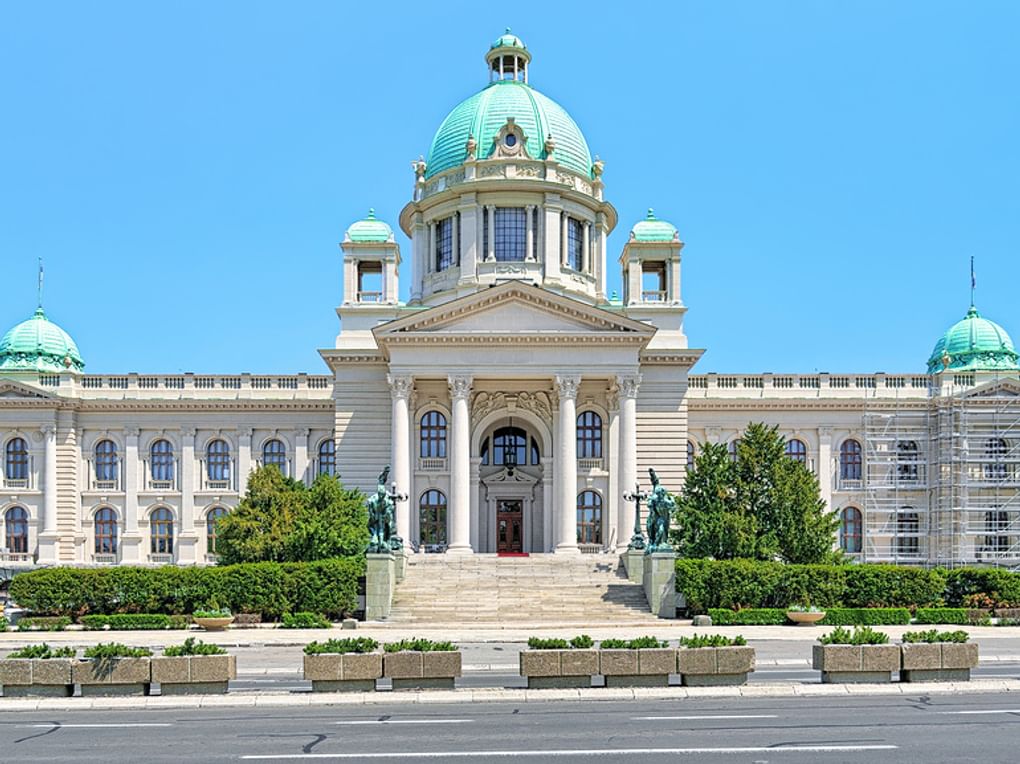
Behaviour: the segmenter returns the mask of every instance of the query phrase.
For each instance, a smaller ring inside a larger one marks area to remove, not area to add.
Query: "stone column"
[[[196,430],[192,428],[186,428],[181,431],[181,456],[178,480],[180,480],[182,525],[190,532],[194,529],[194,497],[196,486],[196,470],[195,447]],[[199,482],[203,478],[199,476]]]
[[[495,261],[495,224],[494,226],[495,208],[493,205],[486,206],[487,216],[488,244],[485,259],[488,261]]]
[[[449,506],[450,516],[450,538],[448,553],[473,553],[470,541],[470,446],[469,440],[470,426],[469,398],[473,379],[467,375],[449,375],[448,380],[451,397],[451,406],[452,418],[450,432],[451,491]]]
[[[307,427],[298,430],[296,439],[294,460],[293,467],[293,477],[298,480],[305,482],[309,482],[308,468],[309,464],[308,449],[308,443],[310,431]]]
[[[41,530],[38,541],[38,563],[56,563],[58,559],[59,543],[59,535],[57,529],[57,433],[55,425],[44,425],[42,431],[44,436],[43,503]]]
[[[605,217],[604,213],[599,213],[596,220],[594,255],[594,267],[597,271],[596,276],[596,296],[601,302],[606,299],[606,266],[607,260],[606,241]]]
[[[638,478],[637,469],[636,400],[641,379],[640,375],[617,376],[617,383],[619,390],[619,455],[618,460],[620,476],[619,482],[621,493],[633,491]],[[633,502],[628,502],[620,500],[620,523],[618,544],[627,545],[632,534],[635,520],[634,516],[635,506]]]
[[[641,263],[637,260],[632,258],[627,261],[626,268],[626,283],[627,305],[637,304],[642,302],[642,272]]]
[[[413,220],[412,241],[413,251],[413,274],[410,298],[410,302],[419,302],[422,296],[425,271],[424,266],[424,251],[427,245],[427,239],[426,228],[419,213],[415,213]]]
[[[237,486],[238,494],[244,495],[251,470],[251,449],[253,429],[248,428],[239,431],[238,444],[238,454],[234,466],[233,484]]]
[[[676,304],[681,304],[682,300],[681,293],[681,261],[678,254],[669,261],[669,293],[668,297],[671,303]]]
[[[819,439],[819,451],[816,472],[819,481],[820,495],[828,511],[833,511],[832,500],[833,483],[832,466],[832,429],[827,427],[820,427],[818,431]]]
[[[344,271],[343,300],[344,304],[354,304],[357,300],[357,268],[358,262],[356,258],[345,259],[344,266]]]
[[[409,401],[413,388],[413,378],[408,375],[387,375],[392,400],[391,419],[391,451],[392,479],[395,484],[397,493],[410,495],[411,481],[409,421]],[[396,502],[396,521],[397,533],[407,544],[410,537],[410,506],[410,500]]]
[[[559,401],[559,425],[556,468],[560,473],[558,505],[558,536],[555,552],[560,553],[578,553],[577,540],[577,488],[576,425],[576,398],[581,379],[579,375],[558,375],[555,380]]]
[[[609,414],[608,431],[608,454],[603,453],[608,474],[608,494],[605,504],[609,520],[606,531],[606,543],[613,542],[615,550],[625,550],[629,537],[629,529],[621,526],[621,514],[622,494],[626,491],[620,482],[619,457],[619,444],[620,440],[619,423],[619,395],[614,385],[607,395],[607,402]]]
[[[124,431],[125,437],[125,458],[123,466],[123,476],[125,527],[126,534],[137,534],[139,529],[138,508],[138,483],[139,469],[138,448],[140,431],[136,428],[129,428]]]

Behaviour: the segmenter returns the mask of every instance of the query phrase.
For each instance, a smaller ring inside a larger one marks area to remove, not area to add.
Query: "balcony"
[[[29,553],[25,553],[11,552],[6,549],[0,549],[0,562],[18,564],[30,564],[34,562],[34,556]]]
[[[93,559],[96,564],[105,565],[114,565],[119,563],[119,553],[95,553]]]
[[[158,553],[153,553],[148,555],[148,561],[153,564],[165,565],[166,564],[174,564],[174,554]]]
[[[577,463],[578,471],[583,472],[600,471],[604,469],[602,458],[578,458]]]
[[[31,490],[31,482],[29,478],[5,478],[3,481],[3,487],[8,490]]]
[[[661,303],[666,301],[667,293],[665,290],[643,290],[641,293],[641,300],[645,303]]]
[[[444,457],[443,458],[429,457],[420,457],[418,463],[418,470],[424,472],[444,472],[448,470],[448,459]]]

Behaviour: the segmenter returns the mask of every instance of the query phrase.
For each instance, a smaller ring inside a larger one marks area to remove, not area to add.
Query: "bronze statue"
[[[672,552],[673,549],[668,540],[669,529],[671,514],[676,506],[675,500],[660,482],[655,470],[650,468],[649,472],[651,481],[653,487],[647,502],[648,512],[646,524],[648,539],[644,554],[650,554],[656,552]]]
[[[394,506],[387,493],[386,483],[391,467],[387,466],[378,477],[376,491],[367,501],[370,540],[367,550],[370,553],[386,553],[391,551],[390,542],[394,520]]]

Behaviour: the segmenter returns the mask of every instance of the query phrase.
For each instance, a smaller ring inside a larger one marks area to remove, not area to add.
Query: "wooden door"
[[[497,552],[519,553],[523,551],[523,500],[497,500]]]

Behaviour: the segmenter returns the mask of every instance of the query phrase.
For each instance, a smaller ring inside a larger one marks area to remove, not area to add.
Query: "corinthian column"
[[[387,379],[390,386],[392,403],[391,442],[391,458],[393,482],[396,486],[396,493],[409,495],[411,478],[409,430],[409,401],[413,388],[413,377],[404,375],[388,375]],[[410,500],[396,502],[396,519],[397,533],[407,544],[410,536],[410,517],[409,512]]]
[[[619,463],[620,478],[618,484],[623,492],[633,491],[637,480],[636,400],[641,379],[640,375],[617,376],[617,383],[619,391]],[[618,547],[626,547],[634,526],[635,503],[621,500],[620,524],[618,535]]]
[[[473,379],[466,375],[449,375],[448,380],[451,397],[451,409],[452,415],[450,439],[451,491],[449,506],[450,514],[450,538],[447,553],[464,553],[469,554],[473,552],[470,541],[470,447],[469,398]]]
[[[555,381],[559,399],[559,426],[556,469],[562,475],[559,482],[560,494],[558,498],[559,512],[557,525],[558,535],[555,551],[559,553],[578,553],[577,540],[577,476],[576,435],[576,399],[581,377],[575,375],[555,377]]]

